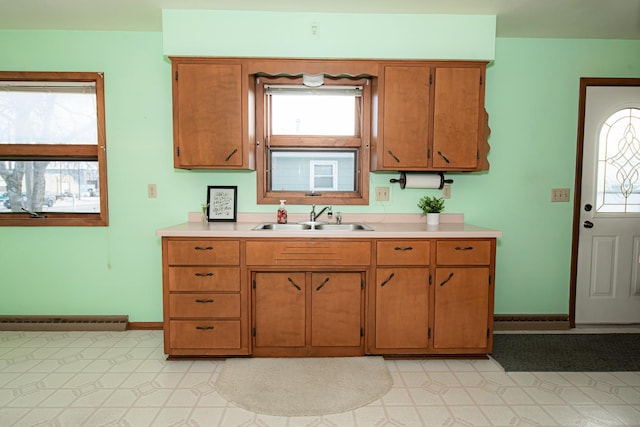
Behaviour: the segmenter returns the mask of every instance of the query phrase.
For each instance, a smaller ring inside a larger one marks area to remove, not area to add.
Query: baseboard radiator
[[[571,328],[568,315],[560,314],[555,314],[551,315],[494,315],[494,331],[529,330],[567,330]]]
[[[30,316],[31,315],[17,316],[6,315],[0,317],[0,331],[123,331],[127,329],[128,321],[128,315],[87,316],[48,316],[44,315]]]

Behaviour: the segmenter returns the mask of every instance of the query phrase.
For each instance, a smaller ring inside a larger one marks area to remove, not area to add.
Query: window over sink
[[[325,203],[330,204],[368,204],[368,159],[371,107],[371,90],[370,79],[321,76],[322,85],[305,86],[303,76],[258,76],[256,78],[256,117],[258,117],[256,129],[257,140],[258,204],[274,204],[285,198],[289,204]]]

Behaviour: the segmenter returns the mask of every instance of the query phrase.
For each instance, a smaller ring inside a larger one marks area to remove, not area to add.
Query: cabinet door
[[[435,278],[434,349],[446,349],[483,348],[487,347],[489,340],[489,306],[490,286],[489,279],[490,273],[488,267],[463,267],[459,268],[437,268]]]
[[[382,159],[381,170],[399,170],[422,169],[427,168],[429,164],[428,154],[430,109],[430,76],[431,68],[427,66],[385,66],[384,71],[384,91],[382,99],[382,131],[381,136],[382,142],[378,150],[378,159]]]
[[[482,86],[481,82],[482,72],[480,67],[466,68],[444,67],[435,69],[434,108],[433,141],[433,168],[437,170],[454,170],[475,169],[479,164],[480,122],[480,113],[484,111],[483,106],[484,98],[481,94]]]
[[[174,63],[173,99],[174,117],[174,162],[176,168],[204,168],[208,167],[239,168],[243,166],[243,154],[242,66],[238,64],[220,63]]]
[[[361,334],[363,297],[362,282],[363,278],[361,273],[311,273],[311,347],[360,347],[362,342]]]
[[[380,268],[376,270],[375,333],[375,347],[379,349],[426,349],[428,345],[429,299],[429,270],[425,268],[399,268]]]
[[[306,314],[305,309],[306,295],[305,274],[292,272],[256,272],[255,277],[255,287],[254,291],[255,305],[255,347],[305,347],[305,322]]]

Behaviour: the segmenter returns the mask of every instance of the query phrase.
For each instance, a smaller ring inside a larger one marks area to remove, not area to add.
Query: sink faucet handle
[[[341,212],[337,212],[336,215],[336,223],[341,224],[342,222],[342,214]]]
[[[328,207],[327,216],[328,218],[332,218],[333,215],[332,208],[331,206]]]

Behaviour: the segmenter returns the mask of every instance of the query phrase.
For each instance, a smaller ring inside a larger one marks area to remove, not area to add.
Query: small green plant
[[[439,213],[443,211],[445,206],[444,205],[444,198],[438,198],[434,196],[423,196],[419,201],[418,206],[422,212],[422,215],[425,215],[429,213]]]

